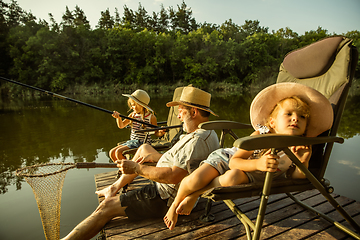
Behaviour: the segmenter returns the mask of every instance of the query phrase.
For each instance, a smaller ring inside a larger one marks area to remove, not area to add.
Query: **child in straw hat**
[[[131,130],[130,139],[124,143],[113,148],[109,151],[109,155],[113,162],[126,158],[122,154],[125,150],[137,148],[144,143],[146,133],[135,133],[135,131],[142,129],[146,129],[145,125],[138,122],[132,121],[128,119],[122,119],[116,110],[112,115],[116,120],[117,126],[121,129],[127,126],[127,125],[131,125]],[[153,125],[157,125],[157,120],[152,110],[148,105],[150,101],[150,98],[146,91],[138,89],[139,90],[134,91],[131,95],[127,94],[122,95],[128,97],[127,103],[130,111],[133,111],[127,116]],[[156,131],[155,134],[156,136],[161,137],[166,132],[162,130],[163,131]],[[150,143],[150,138],[148,138],[146,143]]]
[[[266,172],[275,172],[274,178],[279,177],[305,178],[302,172],[292,164],[292,162],[285,154],[281,152],[277,155],[273,154],[268,150],[247,151],[242,149],[232,148],[230,149],[219,149],[211,153],[208,158],[201,163],[200,167],[182,181],[176,197],[164,218],[164,222],[170,230],[174,228],[177,221],[178,214],[187,215],[190,213],[200,195],[208,189],[220,186],[231,186],[246,183],[264,181]],[[314,137],[329,129],[333,121],[333,113],[332,108],[328,100],[319,92],[309,87],[296,83],[279,83],[268,87],[261,91],[255,98],[252,103],[250,111],[251,123],[256,130],[252,135],[264,134],[269,133]],[[294,146],[289,148],[301,162],[307,167],[311,156],[311,146]]]

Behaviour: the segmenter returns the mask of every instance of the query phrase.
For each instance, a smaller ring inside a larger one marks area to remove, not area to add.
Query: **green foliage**
[[[219,26],[211,23],[198,24],[192,16],[192,10],[183,2],[175,8],[166,9],[161,5],[160,12],[149,14],[140,3],[138,9],[134,11],[125,5],[122,18],[116,9],[115,16],[111,16],[109,9],[103,10],[96,29],[91,29],[85,14],[78,5],[73,11],[66,7],[61,23],[56,23],[50,12],[50,24],[43,20],[37,21],[33,15],[22,10],[14,0],[8,5],[1,0],[0,25],[0,74],[28,84],[56,91],[62,91],[69,87],[80,85],[103,85],[107,83],[117,86],[132,84],[174,85],[180,82],[184,84],[191,83],[199,87],[206,88],[211,82],[221,82],[235,84],[244,87],[258,86],[274,81],[279,65],[287,52],[331,35],[319,26],[316,31],[311,30],[300,36],[287,27],[269,33],[267,28],[261,26],[259,20],[246,20],[242,26],[229,19]],[[360,31],[351,31],[344,35],[354,40],[354,45],[360,48]],[[359,65],[356,74],[360,74]]]

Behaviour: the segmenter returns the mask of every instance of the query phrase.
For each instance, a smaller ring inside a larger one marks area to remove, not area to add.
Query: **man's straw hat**
[[[250,109],[250,113],[251,123],[255,130],[258,124],[264,125],[269,117],[272,110],[279,101],[285,98],[293,96],[297,96],[308,104],[310,108],[310,118],[307,124],[306,137],[315,137],[327,130],[330,129],[333,123],[333,111],[330,103],[326,97],[316,90],[301,84],[289,82],[290,83],[277,83],[266,88],[259,92],[252,102]]]
[[[211,94],[208,93],[200,89],[190,86],[186,86],[188,87],[184,87],[179,101],[175,101],[169,102],[165,105],[169,107],[173,106],[182,105],[183,105],[196,108],[201,109],[210,113],[216,116],[219,116],[213,112],[210,108],[210,106]]]
[[[143,107],[144,107],[149,110],[149,111],[154,112],[148,105],[150,101],[150,97],[149,96],[146,92],[146,91],[138,89],[139,90],[134,91],[131,95],[127,94],[122,94],[122,95],[130,98]]]

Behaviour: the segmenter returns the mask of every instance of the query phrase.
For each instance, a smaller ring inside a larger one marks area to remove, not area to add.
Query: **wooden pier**
[[[161,219],[153,219],[133,222],[124,217],[115,218],[105,225],[102,235],[109,239],[200,239],[246,239],[246,233],[242,224],[234,215],[223,202],[213,202],[211,212],[215,217],[215,221],[204,223],[198,219],[204,212],[204,207],[207,199],[201,199],[199,203],[189,216],[179,216],[178,222],[174,230],[169,231]],[[267,239],[269,238],[278,239],[354,239],[323,219],[297,205],[289,198],[284,194],[279,194],[270,196],[268,204],[261,235],[261,239]],[[316,189],[295,194],[298,198],[314,208],[319,209],[324,213],[335,220],[348,227],[349,225],[334,209]],[[237,206],[252,219],[256,218],[260,199],[257,197],[234,200]],[[348,198],[333,194],[336,199],[355,220],[356,222],[360,223],[360,203]],[[95,181],[97,190],[102,189],[115,181],[116,171],[112,171],[95,175]],[[147,180],[139,177],[129,186],[129,190],[147,184]],[[104,198],[99,198],[100,203]]]

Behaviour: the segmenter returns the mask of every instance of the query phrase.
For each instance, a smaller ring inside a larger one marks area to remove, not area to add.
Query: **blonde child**
[[[174,228],[179,214],[184,215],[188,215],[191,211],[200,195],[205,191],[212,188],[220,186],[231,186],[246,183],[264,181],[266,172],[275,172],[274,178],[279,177],[306,178],[305,176],[292,162],[285,154],[281,152],[277,155],[271,154],[270,150],[264,150],[248,151],[241,149],[233,148],[229,149],[219,149],[210,154],[208,158],[202,162],[199,168],[182,180],[176,197],[164,218],[165,225],[171,230]],[[333,119],[333,114],[331,106],[328,100],[320,93],[313,89],[297,83],[281,83],[270,86],[259,93],[252,102],[250,113],[251,122],[256,131],[250,135],[264,134],[268,133],[315,137],[331,127]],[[289,148],[307,168],[311,155],[311,146],[294,146]]]
[[[112,115],[116,120],[117,126],[121,129],[125,127],[130,124],[131,128],[130,140],[129,140],[124,143],[113,148],[109,151],[109,155],[113,162],[115,162],[118,160],[125,159],[122,153],[126,150],[130,149],[137,148],[144,143],[146,133],[135,133],[136,130],[146,129],[146,125],[144,124],[126,119],[122,120],[119,113],[116,110]],[[130,95],[128,94],[124,94],[122,95],[128,97],[127,103],[131,112],[128,117],[136,119],[153,125],[157,125],[157,120],[154,114],[152,109],[148,106],[150,99],[149,95],[143,90],[137,90]],[[156,131],[155,134],[156,136],[161,137],[166,131]],[[149,137],[146,143],[150,143],[150,139]]]

